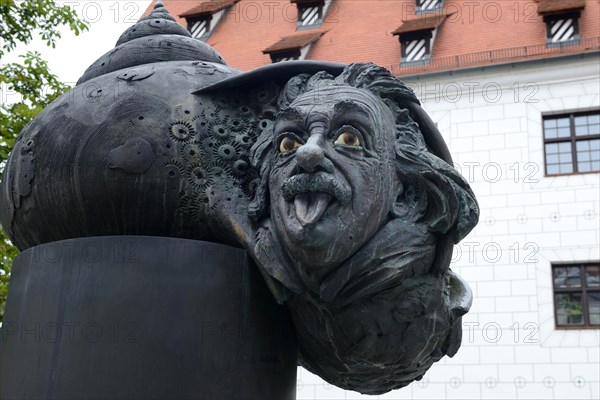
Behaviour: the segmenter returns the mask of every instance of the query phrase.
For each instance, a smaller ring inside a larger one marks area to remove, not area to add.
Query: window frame
[[[419,15],[421,14],[425,14],[438,12],[442,10],[444,4],[444,0],[437,0],[438,4],[437,2],[437,6],[431,9],[425,10],[421,8],[423,3],[428,0],[415,0],[415,14]]]
[[[400,63],[401,67],[410,67],[418,65],[424,65],[428,64],[431,58],[432,49],[433,33],[433,29],[426,30],[422,30],[402,33],[400,36],[401,54],[401,61]],[[407,61],[407,56],[406,51],[407,45],[411,42],[422,39],[426,39],[426,52],[424,56],[420,60]]]
[[[577,150],[576,145],[578,141],[593,140],[600,139],[600,134],[582,135],[576,135],[575,128],[575,118],[577,117],[591,115],[600,115],[600,110],[591,110],[587,111],[576,111],[568,113],[543,115],[542,118],[542,132],[544,161],[544,176],[549,177],[584,174],[599,173],[599,170],[578,172]],[[546,148],[546,144],[559,143],[564,143],[567,142],[571,143],[571,154],[572,172],[548,174],[548,166]],[[559,119],[569,117],[569,128],[570,134],[568,137],[550,138],[546,138],[546,131],[543,123],[547,120]]]
[[[600,325],[594,325],[590,324],[589,315],[588,298],[587,294],[590,292],[595,292],[600,293],[600,287],[594,288],[588,288],[585,276],[585,268],[591,266],[599,266],[600,262],[583,262],[579,263],[551,263],[551,274],[553,294],[554,319],[555,327],[556,329],[565,330],[571,330],[575,329],[579,330],[590,329],[600,329]],[[558,325],[558,308],[556,302],[556,294],[571,293],[581,294],[582,299],[583,317],[584,325]],[[555,283],[554,272],[554,268],[573,268],[577,266],[580,270],[580,275],[582,284],[581,287],[565,288],[557,288]]]
[[[212,24],[213,14],[205,14],[191,17],[186,17],[187,25],[187,29],[195,40],[196,39],[203,41],[207,39],[210,35],[212,28]],[[197,21],[207,20],[207,27],[205,33],[199,36],[193,36],[191,28]]]
[[[297,30],[301,30],[312,29],[320,27],[324,21],[326,4],[325,0],[316,0],[312,1],[307,1],[297,2]],[[306,8],[318,7],[318,17],[315,23],[308,25],[304,25],[301,19],[302,13]]]
[[[578,45],[580,41],[580,33],[579,24],[580,14],[579,10],[574,12],[556,13],[543,16],[543,19],[546,25],[546,43],[547,47],[551,48],[556,47]],[[573,26],[575,31],[572,39],[564,41],[556,42],[552,42],[551,29],[551,22],[562,19],[569,19],[573,17]]]

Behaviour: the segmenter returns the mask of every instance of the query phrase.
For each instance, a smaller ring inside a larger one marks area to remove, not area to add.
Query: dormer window
[[[401,46],[401,67],[420,65],[427,64],[430,60],[433,47],[438,30],[443,21],[447,18],[448,14],[432,14],[418,17],[410,20],[404,21],[402,25],[393,32],[393,35],[398,35]]]
[[[401,62],[404,64],[410,63],[414,64],[418,62],[426,63],[430,58],[431,54],[432,30],[427,30],[425,31],[421,31],[406,33],[401,39]]]
[[[443,0],[416,0],[416,13],[418,14],[432,12],[440,11],[443,7]]]
[[[213,0],[209,1],[204,1],[187,11],[178,16],[185,18],[187,22],[187,27],[192,37],[204,41],[208,38],[223,16],[227,9],[239,0]]]
[[[548,47],[554,47],[566,45],[573,45],[579,43],[579,19],[581,11],[585,6],[585,0],[558,1],[548,0],[540,0],[538,4],[538,13],[543,16],[544,21],[546,24],[546,42]]]
[[[193,37],[201,40],[205,40],[208,36],[210,32],[210,28],[212,17],[211,13],[203,16],[195,17],[191,17],[187,19],[187,27]]]
[[[543,17],[547,27],[547,43],[548,47],[567,44],[574,44],[578,43],[579,37],[579,13],[568,13],[570,14],[551,15]]]
[[[297,30],[310,29],[320,27],[324,19],[330,4],[331,4],[331,0],[292,0],[292,2],[297,4],[298,11]]]
[[[310,49],[314,43],[325,33],[321,31],[313,32],[303,33],[285,37],[262,51],[265,54],[269,54],[272,62],[274,63],[279,62],[297,60],[302,60],[306,58]]]

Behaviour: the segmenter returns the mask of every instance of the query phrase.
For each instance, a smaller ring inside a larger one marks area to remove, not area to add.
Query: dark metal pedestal
[[[242,250],[206,242],[156,237],[110,236],[67,240],[34,247],[22,253],[15,261],[0,343],[0,398],[5,399],[137,399],[295,399],[296,343],[287,309],[276,305],[258,273]]]

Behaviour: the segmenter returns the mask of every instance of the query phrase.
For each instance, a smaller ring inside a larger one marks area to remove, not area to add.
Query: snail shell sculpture
[[[114,48],[91,65],[74,88],[51,104],[21,132],[7,163],[0,188],[0,221],[15,245],[22,250],[44,243],[71,238],[108,235],[150,235],[202,240],[243,247],[253,257],[276,300],[289,306],[298,335],[300,364],[336,386],[370,394],[384,393],[420,379],[434,362],[457,351],[461,340],[461,316],[469,310],[472,296],[467,284],[449,269],[452,247],[476,225],[479,213],[476,200],[466,181],[455,171],[445,142],[410,90],[384,69],[371,64],[342,65],[324,62],[285,62],[242,73],[228,66],[212,47],[192,38],[158,2],[153,12],[125,31]]]

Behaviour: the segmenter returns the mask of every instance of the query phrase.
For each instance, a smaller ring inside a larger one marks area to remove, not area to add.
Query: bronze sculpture
[[[331,383],[344,388],[376,395],[400,387],[422,377],[431,364],[445,355],[454,355],[460,344],[460,318],[470,308],[471,294],[467,284],[448,269],[450,251],[445,245],[462,239],[476,223],[478,215],[477,204],[468,184],[451,166],[428,149],[427,138],[432,146],[442,146],[435,136],[425,138],[407,107],[416,109],[418,102],[410,90],[383,68],[370,64],[353,64],[343,69],[337,77],[321,72],[294,76],[286,83],[277,100],[279,111],[272,131],[264,131],[253,148],[256,161],[262,172],[263,197],[255,200],[264,218],[254,216],[259,228],[244,237],[257,238],[245,245],[271,280],[271,288],[280,300],[288,303],[297,330],[302,364]],[[242,77],[233,77],[215,87],[229,85]]]
[[[243,74],[232,69],[208,46],[194,42],[158,4],[154,12],[124,34],[115,50],[100,58],[84,75],[73,93],[86,93],[87,103],[62,97],[22,132],[4,174],[2,224],[20,249],[58,240],[97,235],[150,235],[213,241],[244,248],[256,263],[276,300],[289,306],[299,341],[299,363],[336,386],[371,394],[383,393],[420,379],[434,361],[457,352],[461,338],[460,317],[469,310],[472,298],[468,285],[449,269],[452,247],[477,224],[478,206],[469,185],[451,165],[451,158],[441,136],[409,88],[383,68],[370,64],[343,65],[317,62],[280,63]],[[125,83],[121,98],[106,99],[106,87]],[[56,153],[63,159],[56,165],[48,165]],[[145,46],[158,52],[134,52]]]

